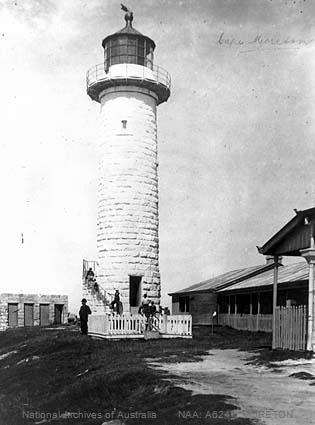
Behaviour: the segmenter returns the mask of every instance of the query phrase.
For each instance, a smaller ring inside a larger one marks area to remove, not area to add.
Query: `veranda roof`
[[[308,281],[308,277],[309,273],[308,265],[306,261],[302,262],[296,263],[293,264],[279,267],[278,272],[278,285],[283,284],[289,284],[295,283],[301,281]],[[265,286],[272,286],[274,277],[272,269],[264,272],[260,274],[228,287],[220,289],[216,292],[223,293],[229,291],[237,291],[245,289],[250,289]]]
[[[226,286],[230,286],[235,283],[239,282],[239,281],[267,270],[273,269],[273,264],[253,266],[251,267],[234,270],[212,278],[206,280],[187,287],[183,289],[169,294],[170,295],[182,294],[186,293],[199,292],[204,292],[215,291]]]

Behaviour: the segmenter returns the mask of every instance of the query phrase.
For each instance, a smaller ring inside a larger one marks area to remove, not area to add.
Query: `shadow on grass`
[[[247,363],[259,366],[264,366],[275,369],[282,366],[274,363],[280,361],[289,360],[308,359],[312,358],[313,354],[305,351],[300,351],[284,350],[280,349],[272,350],[272,333],[239,331],[226,327],[216,327],[210,341],[211,348],[223,349],[232,348],[248,352],[253,354],[252,358]],[[207,335],[211,334],[211,329],[206,327],[201,327],[200,329],[196,329],[195,336],[200,339],[206,338]]]
[[[244,425],[253,423],[248,419],[235,417],[234,399],[226,395],[193,395],[190,391],[179,388],[169,382],[173,377],[165,372],[148,367],[147,358],[164,362],[199,361],[211,348],[221,349],[234,348],[256,352],[257,348],[268,345],[269,335],[239,332],[226,328],[216,329],[213,335],[205,329],[195,331],[195,339],[159,340],[124,340],[118,341],[92,340],[68,329],[54,331],[37,328],[11,330],[0,334],[1,354],[10,351],[16,351],[0,361],[1,376],[0,391],[1,422],[7,425],[33,424],[57,415],[57,419],[41,423],[66,424],[101,424],[106,420],[117,418],[128,424],[147,424],[153,421],[157,424],[181,424],[186,421],[190,424],[225,424]],[[68,417],[64,418],[59,416],[68,411]],[[77,414],[71,420],[70,413]]]
[[[264,366],[270,368],[274,371],[284,366],[277,363],[287,360],[296,360],[303,359],[308,360],[312,358],[312,353],[302,351],[280,350],[282,349],[273,350],[270,348],[264,348],[257,350],[248,350],[254,354],[247,363],[248,364],[259,366]]]

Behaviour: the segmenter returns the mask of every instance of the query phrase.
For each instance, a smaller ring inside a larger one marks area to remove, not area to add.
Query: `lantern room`
[[[105,38],[102,43],[104,50],[104,64],[105,72],[107,72],[110,66],[118,64],[124,64],[129,63],[144,66],[153,69],[153,54],[155,47],[154,41],[140,33],[140,32],[133,28],[132,24],[133,16],[132,12],[128,12],[125,16],[126,26],[121,30]]]
[[[170,87],[171,81],[169,73],[161,67],[153,63],[155,44],[152,39],[142,34],[132,27],[133,13],[122,4],[122,9],[127,12],[125,15],[126,24],[124,28],[117,32],[108,36],[101,42],[104,49],[104,62],[93,67],[87,72],[87,94],[94,100],[101,103],[101,97],[105,95],[105,90],[112,89],[114,86],[116,91],[118,86],[124,87],[128,86],[139,87],[148,90],[154,95],[158,105],[166,101],[170,95]]]

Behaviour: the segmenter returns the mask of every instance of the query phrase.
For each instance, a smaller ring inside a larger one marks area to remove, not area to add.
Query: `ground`
[[[178,339],[145,341],[141,340],[129,340],[117,341],[95,340],[80,334],[75,326],[64,328],[45,328],[15,329],[0,333],[0,368],[1,372],[0,389],[0,425],[36,424],[102,424],[106,422],[132,424],[204,424],[237,425],[256,424],[258,418],[267,424],[311,423],[314,410],[310,401],[315,394],[314,364],[305,354],[270,350],[270,335],[261,333],[238,332],[227,328],[217,328],[212,336],[211,329],[195,329],[193,340]]]

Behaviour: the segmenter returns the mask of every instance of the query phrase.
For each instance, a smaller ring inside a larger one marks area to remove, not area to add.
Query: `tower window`
[[[127,128],[127,120],[123,120],[121,121],[122,125],[122,128],[125,129]]]
[[[141,303],[141,281],[142,277],[140,276],[129,276],[129,299],[130,307],[136,307],[140,305]]]

